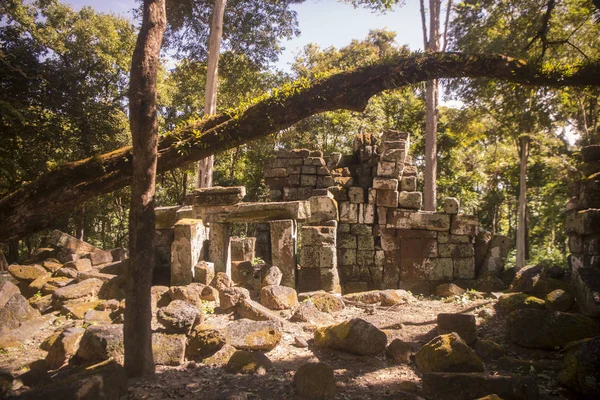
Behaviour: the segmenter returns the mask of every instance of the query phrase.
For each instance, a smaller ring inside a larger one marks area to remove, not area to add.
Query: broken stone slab
[[[275,310],[279,310],[292,309],[298,305],[297,293],[293,288],[284,286],[269,285],[260,289],[260,298],[261,304],[270,309]]]
[[[100,302],[99,300],[91,300],[93,301],[81,302],[76,301],[72,302],[69,302],[61,307],[61,313],[68,316],[73,319],[80,320],[84,319],[85,315],[88,311],[92,310],[97,307]]]
[[[500,398],[508,400],[536,400],[540,398],[537,384],[534,377],[530,376],[521,377],[517,376],[493,375],[485,373],[430,372],[424,374],[422,379],[424,393],[433,398],[443,400],[468,400],[477,399],[492,394],[497,394]]]
[[[38,278],[38,277],[48,275],[48,272],[41,266],[36,264],[32,265],[25,265],[11,264],[8,268],[9,273],[16,279],[20,281],[31,282]]]
[[[331,196],[314,196],[309,199],[310,207],[310,216],[308,222],[313,223],[322,222],[320,221],[337,220],[338,218],[338,205],[335,199]]]
[[[438,231],[449,231],[450,227],[450,215],[446,214],[422,211],[416,212],[398,210],[394,210],[388,215],[386,227],[388,228],[403,229],[420,229]]]
[[[401,208],[415,210],[419,210],[422,205],[422,193],[414,191],[411,192],[407,191],[401,191],[398,195],[398,207]]]
[[[227,343],[240,350],[252,350],[270,351],[278,345],[282,338],[282,333],[278,323],[271,321],[254,321],[243,319],[230,323],[225,329],[225,339]]]
[[[504,269],[504,268],[508,254],[514,245],[513,241],[508,237],[500,235],[494,235],[489,244],[488,250],[484,258],[480,271],[480,275],[488,273],[499,275]]]
[[[186,336],[182,334],[168,334],[156,332],[152,334],[152,352],[154,363],[157,365],[167,365],[174,366],[183,364],[185,358],[186,340]]]
[[[117,275],[105,273],[94,271],[88,271],[84,272],[80,272],[78,273],[76,278],[76,282],[80,282],[89,279],[98,279],[102,281],[103,282],[107,282],[111,280],[117,276]]]
[[[53,294],[53,301],[57,308],[67,301],[78,300],[80,301],[94,297],[98,294],[104,283],[100,280],[95,278],[82,280],[81,282],[56,289]]]
[[[198,188],[193,191],[194,205],[199,206],[209,206],[232,205],[239,203],[243,199],[246,194],[246,190],[244,186],[226,187],[215,186],[217,187],[203,188]]]
[[[10,330],[17,328],[24,322],[40,317],[40,313],[30,305],[28,301],[18,292],[11,295],[0,310],[0,333],[4,333]],[[10,288],[6,288],[7,292],[11,291]]]
[[[477,355],[465,342],[458,334],[453,332],[453,333],[439,335],[423,346],[415,355],[416,366],[423,372],[484,372],[484,365]]]
[[[175,300],[170,302],[168,306],[159,309],[157,313],[157,319],[166,329],[168,333],[182,333],[187,334],[194,326],[202,323],[204,316],[201,310],[194,306],[182,300]]]
[[[101,250],[99,249],[94,251],[89,254],[89,258],[90,260],[92,265],[95,266],[109,263],[113,261],[113,257],[111,252],[109,251]]]
[[[242,374],[265,375],[267,371],[272,368],[272,363],[268,357],[264,353],[250,351],[238,350],[231,355],[225,367],[225,371],[234,374]]]
[[[571,276],[571,281],[577,303],[582,314],[593,317],[600,317],[600,271],[594,268],[590,268],[582,267],[573,272]]]
[[[473,237],[477,235],[478,221],[477,216],[461,214],[451,216],[452,220],[450,228],[450,233],[454,235],[467,235]]]
[[[92,325],[87,328],[80,342],[79,348],[77,352],[77,356],[86,361],[95,362],[100,362],[111,358],[117,362],[122,364],[124,360],[123,329],[123,325],[119,324],[110,324],[108,325]]]
[[[243,318],[255,321],[274,321],[280,324],[284,323],[283,322],[282,318],[281,318],[275,314],[270,310],[261,304],[249,299],[242,299],[237,305],[236,309],[236,313],[239,318]]]
[[[222,208],[215,208],[204,210],[205,222],[218,222],[222,223],[237,222],[257,223],[278,220],[292,219],[302,222],[306,221],[310,215],[310,204],[307,200],[300,201],[276,202],[240,203],[236,205]]]
[[[215,276],[215,270],[214,263],[206,261],[199,261],[194,267],[194,282],[201,283],[206,285],[210,284]]]
[[[71,261],[65,263],[62,268],[67,269],[71,269],[78,272],[86,271],[90,271],[92,268],[92,263],[90,259],[86,258],[82,258],[77,260]]]
[[[79,344],[85,332],[83,328],[72,327],[64,330],[52,344],[45,359],[51,371],[59,368],[67,362],[75,355],[79,347]]]
[[[270,221],[271,245],[271,250],[272,264],[279,268],[283,275],[281,284],[293,288],[295,287],[296,277],[296,246],[297,228],[295,220]]]
[[[0,284],[0,309],[4,307],[5,305],[14,294],[20,294],[20,290],[16,285],[9,281],[2,281]]]
[[[171,259],[170,280],[171,284],[179,286],[191,283],[194,279],[194,267],[203,256],[205,252],[204,245],[206,238],[206,229],[202,220],[196,219],[183,219],[176,222],[174,226],[174,240],[171,246]]]
[[[354,354],[365,355],[371,355],[379,353],[385,349],[387,342],[387,337],[385,333],[367,321],[357,318],[330,326],[318,328],[314,334],[314,339],[316,344],[321,347],[330,348],[349,352]]]
[[[47,242],[54,247],[58,248],[62,248],[66,250],[72,254],[85,253],[89,253],[94,251],[98,248],[90,244],[58,230],[54,230],[49,234],[47,238]]]

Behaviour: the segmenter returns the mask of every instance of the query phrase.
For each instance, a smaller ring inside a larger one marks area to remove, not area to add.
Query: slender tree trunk
[[[425,139],[426,143],[425,156],[424,189],[424,209],[427,211],[435,211],[437,207],[437,202],[436,198],[437,194],[436,178],[437,174],[437,123],[438,101],[438,79],[428,80],[426,86],[426,129]],[[440,48],[440,18],[441,0],[429,0],[429,39],[424,45],[427,52],[437,52]],[[422,21],[425,21],[423,4],[421,4]]]
[[[126,273],[127,287],[124,327],[125,368],[130,376],[141,376],[155,373],[152,353],[151,310],[150,290],[154,263],[154,240],[155,224],[154,201],[157,160],[158,126],[156,100],[157,95],[156,90],[157,72],[160,62],[159,55],[166,24],[165,0],[145,0],[143,7],[143,20],[132,59],[129,95],[130,126],[132,134],[133,154],[133,171],[129,237],[130,255],[129,266]]]
[[[205,100],[205,107],[204,112],[205,116],[216,114],[216,108],[218,72],[218,64],[223,27],[223,17],[226,4],[226,0],[215,0],[211,21],[208,51],[208,64],[206,81]],[[214,161],[214,154],[199,161],[197,167],[196,186],[200,188],[208,187],[212,187],[212,181]]]
[[[3,272],[8,271],[8,262],[4,255],[4,253],[1,248],[0,251],[0,272]]]
[[[7,256],[8,264],[18,263],[19,261],[19,240],[12,240],[8,242],[8,252]]]
[[[516,246],[517,250],[516,257],[516,269],[519,270],[525,266],[526,258],[526,237],[527,233],[526,218],[527,200],[526,196],[527,184],[527,163],[529,152],[530,137],[526,135],[522,135],[519,140],[520,144],[520,168],[518,210],[517,233],[517,241]]]
[[[75,236],[77,239],[84,240],[85,228],[85,207],[83,204],[81,207],[77,209],[75,219],[76,219],[75,224]]]

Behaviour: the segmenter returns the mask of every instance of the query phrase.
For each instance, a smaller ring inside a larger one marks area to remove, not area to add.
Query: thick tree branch
[[[314,114],[341,109],[363,112],[369,99],[377,93],[437,78],[488,78],[501,79],[527,85],[548,86],[600,86],[600,62],[591,63],[567,74],[558,72],[546,72],[538,70],[521,61],[502,56],[472,55],[460,53],[434,53],[395,59],[386,63],[369,66],[331,76],[291,90],[274,91],[273,95],[262,100],[233,116],[219,115],[186,127],[159,141],[158,172],[164,172],[221,152],[286,128]],[[0,243],[52,226],[58,217],[90,198],[129,185],[131,180],[131,147],[126,147],[104,154],[64,165],[0,200]]]

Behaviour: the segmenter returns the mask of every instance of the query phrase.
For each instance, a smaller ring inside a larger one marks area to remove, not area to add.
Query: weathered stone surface
[[[57,289],[67,286],[73,282],[73,278],[63,277],[52,277],[43,285],[41,291],[43,295],[53,294]]]
[[[462,288],[452,283],[447,283],[439,285],[436,289],[435,294],[438,296],[443,297],[447,297],[464,294],[466,291]]]
[[[104,282],[98,279],[87,279],[75,284],[66,286],[55,290],[53,294],[53,301],[57,304],[61,304],[67,301],[74,300],[83,300],[95,297],[99,292]]]
[[[213,213],[207,214],[204,220],[209,223],[216,222],[224,223],[237,222],[249,222],[256,223],[290,219],[302,222],[306,221],[310,215],[310,206],[308,201],[273,202],[243,203],[228,207],[226,211],[221,213],[217,210]]]
[[[237,351],[236,348],[226,343],[223,347],[211,356],[203,360],[204,364],[222,367],[226,366],[233,354]]]
[[[182,334],[172,334],[156,333],[156,332],[152,334],[152,350],[154,363],[158,365],[179,365],[183,364],[185,356],[186,340],[186,336]]]
[[[210,285],[220,291],[226,288],[232,287],[233,283],[230,278],[226,273],[222,272],[217,272],[215,276],[211,282]]]
[[[307,322],[313,324],[328,324],[332,321],[330,317],[326,314],[318,310],[314,304],[310,299],[300,303],[298,307],[294,311],[293,315],[290,319],[291,322]]]
[[[206,285],[210,284],[213,279],[215,275],[215,268],[213,263],[206,261],[199,261],[194,267],[194,277],[193,281],[199,283],[205,284]]]
[[[31,297],[28,301],[31,306],[38,311],[43,314],[48,312],[52,310],[52,294],[42,296],[35,296]]]
[[[283,275],[281,271],[278,267],[274,266],[273,266],[268,269],[268,270],[263,279],[262,283],[262,287],[268,286],[271,285],[280,285],[282,280]]]
[[[183,219],[174,224],[174,240],[171,246],[171,274],[170,281],[172,285],[182,286],[191,283],[194,279],[194,268],[205,252],[204,245],[206,238],[206,229],[202,220],[196,219]]]
[[[69,359],[75,355],[79,347],[79,344],[84,334],[85,329],[74,327],[63,330],[50,347],[47,355],[45,359],[50,369],[54,370],[59,368],[66,363]]]
[[[587,235],[600,233],[600,209],[589,209],[585,210],[568,212],[565,224],[565,231],[570,234],[573,233],[579,235]]]
[[[157,319],[166,329],[170,333],[182,333],[187,334],[196,325],[202,323],[204,316],[201,310],[194,306],[182,300],[174,300],[167,306],[159,309],[157,313]]]
[[[254,321],[242,319],[230,323],[225,329],[224,333],[226,342],[238,349],[247,350],[258,350],[269,351],[273,349],[278,345],[282,338],[282,334],[278,323],[270,321]]]
[[[477,235],[478,225],[478,220],[477,216],[469,215],[460,214],[456,215],[453,215],[451,219],[450,233],[454,235],[467,235],[473,237]]]
[[[328,364],[320,362],[310,362],[304,364],[299,367],[294,376],[294,385],[298,393],[302,396],[312,399],[325,399],[333,397],[335,395],[336,391],[334,372],[333,368]]]
[[[496,343],[490,340],[478,340],[474,348],[478,356],[482,359],[487,361],[499,359],[505,355],[505,351],[503,347]]]
[[[222,333],[222,329],[217,328],[210,325],[197,325],[192,331],[189,336],[189,337],[185,352],[188,359],[200,360],[214,354],[222,348],[226,343],[224,334]]]
[[[15,278],[21,281],[31,282],[38,278],[38,277],[48,275],[48,272],[41,266],[36,264],[32,265],[25,265],[11,264],[8,268],[9,273]]]
[[[415,210],[419,210],[422,205],[422,193],[413,191],[401,191],[398,195],[398,207],[401,208]]]
[[[460,203],[458,199],[453,197],[448,197],[444,199],[443,204],[443,209],[444,213],[451,214],[458,214]]]
[[[193,193],[194,201],[194,205],[199,206],[210,206],[231,205],[239,203],[243,199],[246,194],[245,187],[241,186],[231,187],[225,187],[215,186],[215,187],[195,189]]]
[[[480,398],[493,393],[498,395],[501,399],[512,400],[536,400],[540,398],[538,388],[534,377],[518,377],[498,375],[492,375],[485,373],[480,373],[430,372],[423,375],[423,387],[425,394],[431,398],[442,400],[470,400]]]
[[[40,316],[40,314],[36,309],[32,308],[28,301],[19,293],[13,293],[0,309],[0,333],[6,332],[12,329],[18,328],[24,322],[31,320]],[[7,289],[8,292],[11,289]]]
[[[288,219],[289,220],[270,221],[271,245],[271,250],[272,264],[277,266],[283,274],[281,284],[290,287],[295,287],[296,277],[296,245],[295,241],[296,235],[296,224],[294,220]]]
[[[71,301],[66,303],[62,305],[61,309],[61,313],[74,319],[83,320],[85,315],[89,310],[93,310],[101,302],[98,300],[93,300],[91,301],[80,302],[78,301]]]
[[[521,309],[534,309],[543,310],[545,306],[544,300],[522,293],[505,294],[500,297],[497,304],[500,309],[501,310],[506,313],[511,313],[516,310]]]
[[[97,248],[91,245],[72,236],[57,230],[53,230],[47,237],[47,242],[53,246],[53,247],[62,248],[69,251],[71,254],[84,253],[89,253],[95,251]]]
[[[172,301],[177,300],[181,300],[199,308],[203,306],[200,299],[200,295],[197,290],[193,287],[189,286],[171,286],[168,291],[168,295]]]
[[[330,220],[338,220],[338,206],[336,200],[329,196],[314,196],[309,199],[310,207],[310,215],[309,222],[313,223]]]
[[[3,308],[5,305],[14,294],[20,294],[20,290],[16,285],[9,281],[2,281],[0,284],[0,308]]]
[[[340,350],[362,355],[372,354],[376,354],[384,350],[387,343],[387,337],[385,333],[368,322],[361,319],[356,318],[351,320],[330,326],[318,328],[315,332],[314,337],[315,342],[318,346]]]
[[[64,264],[62,269],[71,269],[75,271],[80,272],[90,271],[92,268],[92,262],[90,259],[86,258],[81,258],[79,259],[67,262]]]
[[[339,203],[339,223],[348,223],[352,224],[354,223],[358,223],[358,204],[354,204],[349,202],[344,201]]]
[[[563,365],[558,377],[559,382],[573,390],[580,396],[591,399],[600,397],[600,335],[589,340],[584,340],[569,344],[564,350],[565,354]]]
[[[262,353],[249,351],[237,350],[230,357],[225,367],[225,371],[232,373],[263,375],[272,368],[272,363],[267,356]]]
[[[416,212],[397,210],[391,212],[387,221],[386,227],[400,229],[421,229],[437,231],[448,231],[450,228],[450,215],[430,212]]]
[[[53,273],[57,270],[63,266],[63,264],[54,259],[49,259],[51,260],[47,260],[43,261],[42,265],[48,272]]]
[[[573,305],[574,301],[573,296],[569,293],[561,289],[557,289],[549,293],[545,298],[545,304],[546,308],[550,311],[558,311],[565,312],[570,310]]]
[[[250,299],[244,299],[239,303],[237,305],[236,310],[236,314],[241,318],[245,318],[250,320],[259,321],[273,321],[281,323],[282,319],[270,310],[264,306]]]
[[[552,349],[556,347],[563,347],[568,343],[574,341],[592,337],[600,334],[600,330],[597,321],[581,315],[541,310],[527,309],[525,310],[517,310],[509,315],[508,322],[509,338],[515,343],[521,346],[529,348]]]
[[[474,315],[464,314],[450,314],[444,313],[437,315],[437,325],[438,335],[448,334],[453,332],[457,333],[468,345],[474,344],[477,339],[476,319]]]
[[[504,290],[506,287],[506,285],[502,279],[495,275],[488,274],[482,276],[478,278],[475,284],[475,289],[482,292],[496,292]]]
[[[79,348],[77,352],[77,356],[86,361],[94,362],[98,362],[112,358],[119,363],[123,363],[124,359],[123,330],[123,325],[116,324],[110,325],[93,325],[88,327],[82,337],[80,343]]]
[[[345,307],[343,300],[339,297],[335,295],[327,293],[317,293],[309,298],[311,301],[319,311],[329,313],[338,312],[344,309]]]
[[[261,304],[270,309],[277,310],[282,310],[294,308],[298,305],[297,292],[291,287],[270,285],[262,288],[260,292],[260,298]]]
[[[572,273],[571,281],[573,286],[575,298],[582,314],[593,317],[600,317],[600,275],[597,269],[591,268],[580,268]]]
[[[401,184],[400,187],[401,191],[412,192],[416,191],[417,189],[417,177],[415,176],[403,176],[401,180]]]
[[[123,367],[116,362],[111,362],[106,365],[96,368],[77,373],[66,378],[24,393],[18,397],[21,400],[36,400],[40,399],[49,400],[96,400],[119,399],[127,395],[127,375]]]
[[[219,291],[219,296],[220,308],[224,310],[228,310],[238,305],[242,300],[250,298],[250,294],[248,290],[244,288],[240,287],[232,287],[228,288],[225,288]]]
[[[487,252],[483,260],[481,268],[481,274],[489,273],[499,275],[504,268],[508,254],[514,245],[511,239],[505,236],[495,235],[490,240]]]
[[[92,270],[90,271],[84,272],[80,272],[77,274],[76,281],[80,282],[87,279],[98,279],[102,281],[103,282],[107,282],[111,280],[117,276],[118,275],[104,273],[95,271],[96,270]]]
[[[472,349],[455,333],[451,333],[438,336],[433,339],[422,347],[415,355],[415,360],[418,368],[423,372],[483,372],[484,367],[482,362]]]
[[[109,263],[113,261],[113,257],[111,252],[109,251],[101,250],[99,249],[94,251],[89,254],[89,258],[93,266]]]
[[[410,358],[412,354],[412,347],[411,343],[403,341],[399,339],[395,339],[387,346],[386,353],[395,360],[398,364],[406,364],[410,362]]]
[[[373,188],[375,189],[386,190],[397,191],[399,183],[398,179],[389,178],[377,177],[373,179]]]

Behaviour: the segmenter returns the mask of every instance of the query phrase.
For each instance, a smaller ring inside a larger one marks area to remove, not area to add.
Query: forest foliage
[[[0,5],[0,198],[63,163],[93,156],[131,143],[126,111],[129,67],[138,27],[129,20],[85,7],[77,11],[56,0],[33,1],[7,0]],[[446,101],[440,106],[438,129],[438,198],[459,197],[465,212],[477,214],[483,227],[494,233],[516,236],[516,209],[519,190],[519,135],[528,134],[532,141],[528,178],[529,261],[564,264],[567,251],[562,212],[569,197],[569,183],[576,169],[575,154],[579,146],[600,140],[598,89],[547,89],[481,79],[442,81]],[[218,110],[233,109],[298,78],[311,79],[412,53],[392,31],[375,30],[341,48],[308,45],[297,54],[289,73],[272,67],[287,39],[300,33],[293,6],[302,0],[275,1],[229,0],[225,15],[223,49],[220,60]],[[593,19],[596,10],[590,0],[521,0],[508,2],[489,0],[469,0],[454,3],[450,21],[449,50],[515,56],[548,70],[569,68],[600,57],[600,25]],[[412,155],[423,170],[425,115],[423,84],[374,95],[363,113],[348,111],[325,112],[306,119],[284,131],[228,151],[216,156],[214,182],[218,185],[246,185],[249,201],[262,201],[268,196],[262,175],[264,162],[279,148],[306,148],[349,153],[354,135],[390,128],[411,132]],[[211,0],[167,1],[168,28],[159,80],[160,131],[164,134],[188,120],[203,117],[206,64],[206,48]],[[129,188],[92,200],[57,223],[57,227],[105,248],[127,246]],[[186,193],[193,189],[193,166],[164,173],[158,177],[157,205],[182,204]],[[379,13],[399,2],[395,1],[359,1],[349,2]],[[20,251],[25,255],[36,244],[39,234],[23,239]]]

